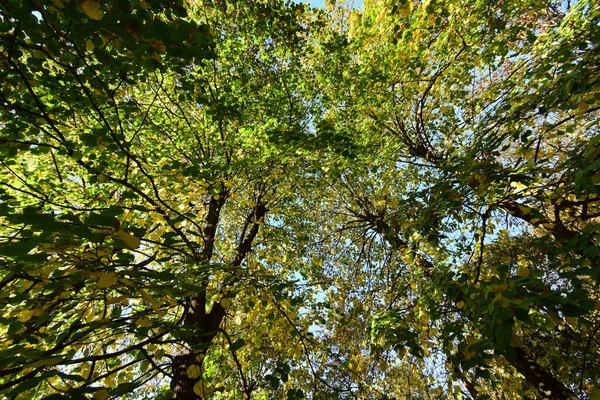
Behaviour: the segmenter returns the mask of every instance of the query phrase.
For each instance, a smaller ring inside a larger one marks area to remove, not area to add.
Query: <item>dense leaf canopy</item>
[[[7,399],[277,399],[600,398],[600,135],[600,9],[596,1],[509,0],[497,1],[413,0],[365,0],[359,9],[331,0],[324,10],[281,0],[50,0],[8,0],[0,3],[0,394]]]

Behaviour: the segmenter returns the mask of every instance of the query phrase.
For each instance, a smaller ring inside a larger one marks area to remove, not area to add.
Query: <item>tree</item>
[[[324,11],[281,1],[7,1],[0,6],[1,113],[0,182],[0,393],[8,398],[289,398],[420,398],[593,397],[600,385],[598,274],[598,54],[600,11],[593,2],[510,1],[491,4],[458,2],[366,1],[360,10],[332,1]]]
[[[208,397],[217,387],[210,372],[220,354],[204,359],[217,337],[226,343],[239,368],[244,395],[249,398],[257,383],[246,379],[235,353],[245,344],[235,327],[224,330],[224,318],[235,296],[246,297],[261,287],[265,296],[283,275],[261,274],[263,260],[248,260],[260,229],[269,232],[267,213],[274,219],[297,182],[284,180],[296,167],[298,156],[270,145],[269,136],[297,134],[306,123],[294,61],[302,38],[302,7],[277,3],[190,5],[191,21],[185,8],[166,2],[55,2],[51,5],[8,3],[3,6],[3,145],[2,200],[3,215],[2,268],[3,306],[2,387],[9,397],[57,393],[73,398],[91,396],[104,399],[135,391],[143,396],[159,389],[168,380],[173,398]]]
[[[474,397],[482,394],[478,382],[494,373],[493,365],[514,367],[541,396],[559,398],[571,397],[575,388],[582,395],[588,375],[586,364],[598,324],[596,310],[597,227],[595,216],[597,166],[592,162],[597,132],[597,61],[594,57],[598,9],[585,1],[575,5],[547,2],[505,3],[479,8],[452,2],[365,2],[364,11],[347,13],[341,16],[339,35],[349,39],[342,57],[352,61],[334,72],[349,77],[347,85],[331,92],[333,106],[324,117],[347,126],[373,151],[365,160],[372,176],[366,180],[363,172],[345,182],[353,205],[346,204],[350,220],[367,224],[366,233],[376,232],[405,257],[411,282],[397,295],[408,303],[392,304],[373,323],[374,333],[386,336],[395,345],[412,349],[415,355],[422,355],[424,347],[432,347],[421,335],[433,330],[434,349],[441,343],[448,369]],[[586,347],[569,362],[579,370],[566,376],[520,341],[531,336],[585,337]],[[495,249],[512,249],[523,239],[536,257],[506,257]],[[427,314],[428,326],[406,311],[417,308]],[[525,232],[533,233],[535,240],[527,239]],[[502,378],[497,372],[493,380],[498,383]],[[597,386],[597,377],[587,382]]]

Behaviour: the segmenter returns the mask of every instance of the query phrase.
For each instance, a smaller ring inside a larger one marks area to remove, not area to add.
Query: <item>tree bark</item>
[[[186,300],[188,310],[183,318],[183,326],[188,326],[195,331],[194,339],[188,342],[188,348],[187,352],[174,356],[172,364],[172,378],[170,384],[173,400],[194,400],[203,398],[202,387],[202,374],[203,357],[197,357],[205,354],[219,331],[221,323],[226,315],[225,310],[218,301],[213,303],[210,312],[206,313],[208,283],[209,279],[207,275],[202,282],[202,289]],[[252,248],[252,244],[258,233],[260,224],[266,213],[266,206],[260,200],[246,219],[231,266],[239,267]],[[215,238],[221,210],[225,202],[227,192],[222,192],[218,200],[211,198],[204,231],[204,244],[199,262],[208,265],[213,255]],[[196,392],[193,388],[198,384]]]
[[[200,371],[202,367],[202,362],[198,362],[196,359],[196,355],[192,353],[178,355],[173,358],[172,370],[173,374],[171,382],[172,398],[175,399],[188,399],[192,400],[202,398],[193,391],[194,385],[202,378],[200,377],[195,379],[188,375],[188,368],[197,364]]]
[[[544,399],[577,399],[574,393],[568,389],[565,385],[531,359],[525,350],[519,347],[515,347],[516,357],[514,360],[507,359],[514,368],[526,378],[528,382],[536,387]]]

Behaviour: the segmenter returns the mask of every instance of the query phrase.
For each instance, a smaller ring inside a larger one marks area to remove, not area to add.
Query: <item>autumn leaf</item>
[[[519,204],[517,207],[523,214],[527,215],[531,213],[532,211],[532,209],[526,206],[522,205]]]
[[[231,303],[231,299],[226,297],[220,300],[220,305],[224,308],[226,309],[230,307]]]
[[[194,365],[190,365],[187,369],[187,374],[188,378],[192,379],[196,379],[201,376],[202,372],[202,368],[200,365],[192,364]]]
[[[118,276],[116,273],[112,272],[107,272],[103,273],[100,273],[99,277],[98,278],[98,288],[103,289],[101,288],[106,288],[112,286],[116,284],[118,280]]]
[[[108,399],[109,395],[109,394],[108,390],[104,389],[101,389],[94,392],[93,397],[94,400],[104,400]]]
[[[152,324],[151,320],[145,317],[141,317],[135,320],[135,325],[139,327],[148,327],[152,325]]]
[[[100,20],[104,17],[104,13],[101,8],[100,2],[95,0],[85,0],[81,5],[83,12],[90,18],[94,20]]]
[[[594,397],[589,382],[598,381],[598,279],[599,151],[596,130],[600,56],[596,50],[598,6],[590,0],[555,4],[538,0],[490,2],[364,1],[358,9],[337,1],[320,10],[292,2],[139,1],[65,0],[37,1],[0,1],[0,48],[2,77],[0,111],[0,338],[1,398],[93,398],[166,397],[169,387],[193,397],[334,398],[341,393],[358,398],[459,398],[464,390],[476,398]]]
[[[398,6],[398,10],[400,14],[400,15],[405,16],[409,15],[412,11],[414,6],[413,2],[410,0],[406,0],[408,1],[404,1],[401,5]]]
[[[193,391],[194,393],[202,398],[206,397],[209,393],[208,388],[204,382],[200,380],[200,382],[195,383],[193,387]]]
[[[119,240],[123,242],[128,248],[132,248],[133,249],[138,248],[141,244],[141,239],[128,233],[121,229],[118,229],[113,235],[114,238]]]

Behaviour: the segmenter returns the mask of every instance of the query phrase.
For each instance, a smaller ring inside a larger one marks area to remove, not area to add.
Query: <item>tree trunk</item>
[[[213,303],[210,312],[206,313],[208,282],[208,277],[202,281],[202,288],[194,296],[187,299],[188,308],[183,319],[183,324],[196,332],[194,339],[187,343],[189,350],[185,353],[174,356],[172,364],[172,377],[170,385],[172,392],[172,398],[178,400],[192,400],[201,399],[207,395],[203,393],[202,368],[203,358],[198,358],[199,355],[206,353],[219,331],[221,323],[226,315],[225,310],[219,302]],[[233,261],[230,266],[239,267],[246,256],[251,250],[252,244],[258,233],[260,224],[266,213],[266,207],[260,200],[246,219]],[[204,233],[204,245],[200,262],[208,264],[213,255],[215,237],[219,219],[220,211],[223,206],[227,193],[223,191],[218,201],[213,196],[210,201]]]
[[[506,358],[514,368],[526,378],[528,382],[536,387],[544,399],[577,399],[577,397],[561,382],[531,359],[527,353],[521,347],[515,347],[516,354],[516,358],[513,360]]]
[[[202,363],[196,360],[196,355],[188,353],[189,354],[178,355],[173,358],[172,371],[174,373],[171,381],[172,399],[187,399],[192,400],[202,398],[194,392],[194,385],[201,380],[201,376],[192,379],[192,375],[188,374],[188,369],[194,365],[198,365],[198,371],[201,371]]]

